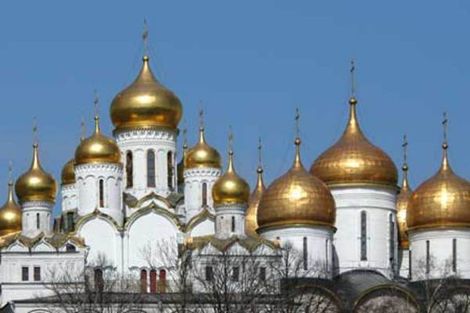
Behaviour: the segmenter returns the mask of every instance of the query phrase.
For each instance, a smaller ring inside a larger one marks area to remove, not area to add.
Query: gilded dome
[[[13,191],[13,183],[9,181],[8,188],[8,194],[7,199],[4,205],[0,209],[0,236],[2,236],[19,231],[21,231],[22,227],[22,214],[20,206],[16,202],[14,198]]]
[[[250,188],[247,182],[237,174],[234,168],[233,161],[233,151],[230,150],[229,154],[229,158],[228,165],[226,172],[220,177],[216,181],[213,186],[212,193],[213,198],[214,206],[230,205],[237,204],[248,204],[250,193]]]
[[[22,203],[32,201],[42,201],[55,202],[55,199],[57,188],[56,182],[52,176],[43,170],[39,160],[38,144],[33,144],[33,157],[31,165],[28,171],[21,175],[16,182],[15,187],[16,194],[21,204]]]
[[[400,247],[403,249],[409,249],[409,243],[407,231],[407,213],[409,209],[412,192],[412,190],[409,185],[408,178],[408,167],[405,162],[402,168],[403,172],[403,179],[401,187],[400,192],[397,197],[396,208],[397,206],[397,217],[399,233],[399,237]]]
[[[397,181],[397,168],[389,156],[379,148],[370,143],[361,131],[356,114],[356,108],[357,100],[351,97],[349,101],[350,107],[349,120],[342,136],[336,143],[317,158],[311,168],[311,173],[322,180],[329,186],[338,185],[359,185],[366,184],[383,185],[396,187]]]
[[[95,116],[95,130],[93,134],[89,137],[81,141],[75,152],[75,165],[87,164],[92,163],[120,163],[120,151],[118,146],[114,140],[103,135],[100,130],[99,122],[99,118]]]
[[[143,59],[143,64],[139,74],[132,84],[116,95],[112,102],[110,111],[113,124],[117,130],[133,128],[165,128],[176,129],[179,122],[182,116],[182,106],[177,96],[171,91],[158,82],[151,70],[149,64],[149,59],[146,55]]]
[[[220,155],[217,150],[212,147],[208,145],[205,139],[205,131],[202,126],[199,131],[199,141],[194,147],[190,148],[184,160],[184,169],[201,168],[221,168],[221,159]]]
[[[441,166],[437,173],[419,186],[412,195],[407,216],[407,225],[409,230],[426,228],[453,227],[470,227],[470,182],[456,175],[453,171],[449,163],[447,153],[447,144],[443,144],[443,156]]]
[[[263,169],[260,165],[257,169],[257,182],[255,188],[250,196],[248,204],[248,208],[246,212],[245,225],[246,232],[250,235],[255,236],[257,235],[256,230],[258,227],[257,216],[259,204],[262,195],[265,190],[265,187],[263,179]]]
[[[64,166],[61,173],[61,181],[62,185],[74,184],[75,182],[75,176],[74,167],[75,161],[74,159],[70,159]]]
[[[305,170],[300,158],[300,139],[296,138],[296,153],[293,165],[288,172],[274,181],[263,193],[258,208],[257,220],[259,226],[258,231],[270,228],[297,225],[321,225],[334,227],[336,214],[334,198],[325,183]]]

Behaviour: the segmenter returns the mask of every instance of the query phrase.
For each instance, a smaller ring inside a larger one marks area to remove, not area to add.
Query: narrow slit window
[[[173,189],[173,154],[170,150],[167,154],[167,175],[168,187],[169,189]]]
[[[131,151],[128,151],[126,154],[126,188],[132,188],[133,186],[133,155]]]
[[[206,266],[205,271],[205,280],[208,281],[212,281],[213,279],[213,270],[212,266]]]
[[[361,213],[361,228],[360,243],[361,261],[366,261],[367,259],[367,214],[364,210]]]
[[[162,269],[159,272],[159,291],[162,293],[166,292],[167,283],[166,280],[166,270]]]
[[[303,264],[304,270],[307,270],[308,268],[308,245],[307,238],[305,237],[303,237]]]
[[[426,242],[426,274],[429,274],[430,272],[430,242],[428,239]]]
[[[146,293],[147,291],[147,271],[144,269],[142,269],[140,273],[140,285],[141,293]]]
[[[150,293],[156,293],[157,291],[157,271],[153,269],[150,272]]]
[[[457,272],[457,239],[454,238],[452,244],[452,268],[453,272]]]
[[[34,281],[41,281],[41,268],[37,266],[35,267],[34,268]]]
[[[155,187],[156,184],[155,179],[155,154],[153,150],[148,150],[147,155],[147,186],[150,187]]]
[[[408,261],[409,263],[408,276],[411,281],[412,277],[412,252],[413,251],[409,250],[409,259]]]
[[[233,215],[231,218],[231,231],[234,232],[235,232],[236,228],[235,218]]]
[[[36,227],[39,231],[40,227],[40,213],[36,213]]]
[[[203,183],[202,186],[202,206],[205,207],[207,206],[207,183]]]
[[[103,208],[105,206],[104,201],[104,180],[100,179],[99,182],[99,207]]]
[[[391,213],[389,216],[389,241],[390,248],[389,246],[389,255],[390,263],[393,264],[394,264],[395,254],[395,223],[393,219],[393,215]]]
[[[233,267],[232,272],[232,281],[238,282],[239,281],[240,269],[239,267]]]
[[[27,267],[22,267],[22,281],[28,281],[29,279],[29,268]]]

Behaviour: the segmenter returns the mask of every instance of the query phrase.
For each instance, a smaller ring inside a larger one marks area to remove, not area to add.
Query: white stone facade
[[[54,204],[52,202],[38,201],[30,201],[22,204],[22,233],[24,236],[32,238],[36,236],[41,233],[48,234],[52,234],[52,209]]]
[[[193,169],[188,169],[184,171],[184,191],[185,199],[186,219],[190,219],[199,213],[202,207],[208,207],[209,211],[213,212],[212,188],[215,182],[221,174],[221,170],[217,168],[195,168]]]

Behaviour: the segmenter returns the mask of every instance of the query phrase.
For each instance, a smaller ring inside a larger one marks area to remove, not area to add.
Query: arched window
[[[393,219],[393,215],[391,213],[389,216],[389,246],[390,244],[389,251],[389,256],[390,262],[393,266],[394,263],[395,251],[395,223]]]
[[[155,187],[155,154],[153,150],[148,150],[147,153],[147,187]]]
[[[99,181],[99,207],[103,208],[105,206],[104,201],[104,181],[105,180],[101,179]]]
[[[173,189],[173,154],[170,150],[167,154],[167,177],[168,187],[169,189]]]
[[[366,262],[367,258],[367,214],[365,211],[361,211],[361,218],[360,225],[361,229],[360,240],[360,244],[361,260]]]
[[[308,268],[308,245],[307,238],[305,237],[303,237],[303,264],[304,270],[307,270]]]
[[[133,186],[133,156],[131,151],[128,151],[126,154],[126,188],[132,188]]]
[[[207,183],[203,183],[202,186],[202,206],[205,207],[207,206]]]
[[[429,274],[430,272],[430,242],[428,239],[426,242],[426,274]]]
[[[40,227],[40,213],[36,213],[36,227],[39,231]]]
[[[453,239],[452,246],[452,268],[453,272],[457,272],[457,239]]]
[[[235,221],[235,217],[233,215],[231,218],[231,232],[235,232],[236,225]]]
[[[147,271],[144,269],[142,269],[140,273],[140,288],[142,293],[146,293],[147,291]]]
[[[104,284],[103,273],[102,269],[97,268],[97,269],[94,270],[94,277],[95,289],[98,291],[102,292],[104,288]]]
[[[150,272],[150,293],[156,293],[157,291],[157,271],[153,269]]]
[[[167,286],[166,277],[166,272],[163,268],[159,273],[159,288],[160,292],[166,292],[166,284]]]

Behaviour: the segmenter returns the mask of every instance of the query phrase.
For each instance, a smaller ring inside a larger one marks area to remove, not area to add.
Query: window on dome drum
[[[260,267],[259,277],[260,281],[266,281],[266,268],[264,267]]]
[[[148,150],[147,153],[147,187],[155,187],[156,184],[155,179],[155,152],[152,150]]]
[[[66,217],[67,223],[67,227],[66,227],[68,231],[73,231],[74,229],[74,213],[72,212],[67,212]]]
[[[157,291],[157,271],[154,269],[153,268],[150,272],[150,293],[156,293]]]
[[[147,291],[147,271],[144,269],[142,269],[140,273],[140,288],[142,293],[146,293]]]
[[[207,183],[203,183],[202,186],[202,206],[205,207],[207,206]]]
[[[206,266],[205,271],[205,280],[208,281],[212,281],[213,279],[213,270],[212,266]]]
[[[94,270],[94,279],[95,289],[101,292],[103,291],[104,287],[104,282],[103,273],[102,269],[97,268],[97,269]]]
[[[238,267],[233,267],[232,272],[232,281],[238,282],[239,280],[240,268]]]
[[[308,245],[307,238],[305,237],[303,237],[303,266],[304,270],[307,270],[308,268]]]
[[[34,267],[34,281],[41,281],[41,271],[40,267],[36,267],[38,266]]]
[[[390,262],[393,266],[394,263],[395,249],[395,223],[393,219],[393,215],[391,213],[389,216],[389,246],[390,244],[389,250],[389,254]]]
[[[453,239],[452,246],[452,270],[453,272],[457,272],[457,239]]]
[[[166,292],[167,283],[166,280],[166,270],[162,269],[159,272],[159,291],[163,293]]]
[[[168,187],[170,190],[173,189],[173,154],[170,150],[167,154],[167,179]]]
[[[36,213],[36,227],[39,231],[40,227],[40,213]]]
[[[101,178],[99,181],[99,207],[103,208],[104,206],[104,182]]]
[[[125,169],[126,171],[126,188],[132,188],[133,186],[133,155],[131,151],[127,151],[126,156],[126,165]]]
[[[430,242],[428,239],[426,242],[426,274],[429,274],[430,272]]]
[[[360,223],[361,229],[360,241],[361,257],[361,261],[366,261],[367,259],[367,214],[365,211],[361,211],[361,219]]]
[[[28,281],[29,279],[29,268],[27,267],[22,267],[22,281]]]
[[[413,251],[409,250],[409,261],[408,259],[409,266],[408,273],[408,277],[411,281],[412,277],[412,252]]]
[[[235,232],[235,218],[233,215],[231,218],[231,232]]]

